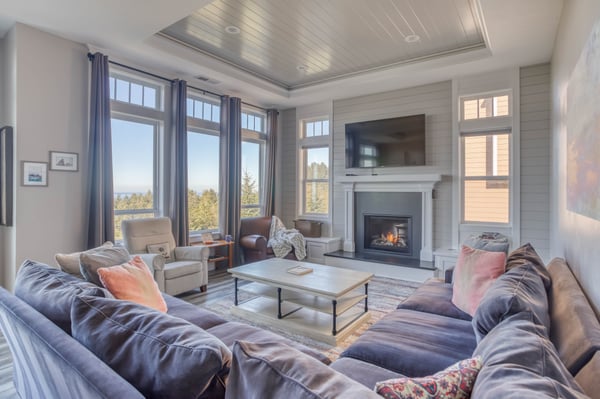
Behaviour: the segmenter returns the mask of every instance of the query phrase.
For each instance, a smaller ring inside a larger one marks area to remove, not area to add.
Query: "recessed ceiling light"
[[[420,40],[420,36],[419,36],[415,34],[413,34],[405,36],[404,40],[408,43],[412,43],[416,42]]]
[[[297,70],[303,72],[307,70],[309,68],[305,65],[303,65],[301,64],[296,67]]]
[[[234,34],[238,34],[241,32],[240,28],[236,26],[231,25],[225,27],[225,31],[229,34],[236,35]]]

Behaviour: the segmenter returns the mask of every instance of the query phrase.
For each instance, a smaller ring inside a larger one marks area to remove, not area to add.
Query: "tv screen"
[[[345,125],[346,145],[346,168],[365,168],[415,166],[425,165],[425,114],[387,119],[353,123]]]

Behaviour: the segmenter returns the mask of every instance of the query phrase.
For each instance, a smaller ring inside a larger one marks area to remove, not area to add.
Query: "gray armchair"
[[[174,295],[200,287],[201,291],[205,291],[208,280],[208,271],[207,262],[210,250],[206,247],[200,246],[176,247],[171,228],[171,219],[166,217],[123,220],[121,224],[125,247],[133,255],[153,253],[162,253],[163,256],[155,256],[150,266],[154,271],[154,276],[160,290],[170,295]]]

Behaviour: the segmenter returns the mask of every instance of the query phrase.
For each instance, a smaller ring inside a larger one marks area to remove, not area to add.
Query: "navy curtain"
[[[221,165],[220,182],[220,205],[219,209],[220,225],[225,235],[231,235],[235,240],[239,242],[239,234],[241,211],[241,99],[227,96],[221,97],[220,150]],[[239,246],[236,245],[234,251],[234,265],[238,265],[240,262]]]
[[[188,215],[188,201],[187,150],[187,113],[186,109],[187,91],[187,86],[186,81],[180,80],[174,80],[171,85],[172,93],[172,116],[173,120],[172,129],[169,142],[170,146],[169,156],[168,187],[169,198],[168,205],[168,215],[171,219],[174,239],[178,246],[187,246],[189,242]]]
[[[92,248],[100,245],[106,241],[114,241],[114,208],[112,158],[111,127],[109,80],[109,72],[108,57],[100,53],[91,56],[90,117],[88,148],[88,189],[87,212],[88,219],[87,234],[87,247]]]
[[[265,211],[265,216],[272,216],[275,212],[275,199],[276,177],[276,165],[277,137],[278,111],[273,109],[267,111],[266,131],[267,139],[265,181],[264,197]]]

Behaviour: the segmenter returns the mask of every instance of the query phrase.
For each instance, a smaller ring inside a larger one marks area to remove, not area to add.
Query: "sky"
[[[145,192],[152,189],[153,183],[153,146],[154,140],[153,133],[154,125],[128,121],[112,118],[112,126],[114,193],[120,193]],[[201,192],[209,188],[218,191],[219,140],[217,136],[193,133],[188,133],[188,185],[191,189]],[[257,177],[259,168],[259,144],[243,142],[242,147],[242,170],[247,170],[252,175]]]

